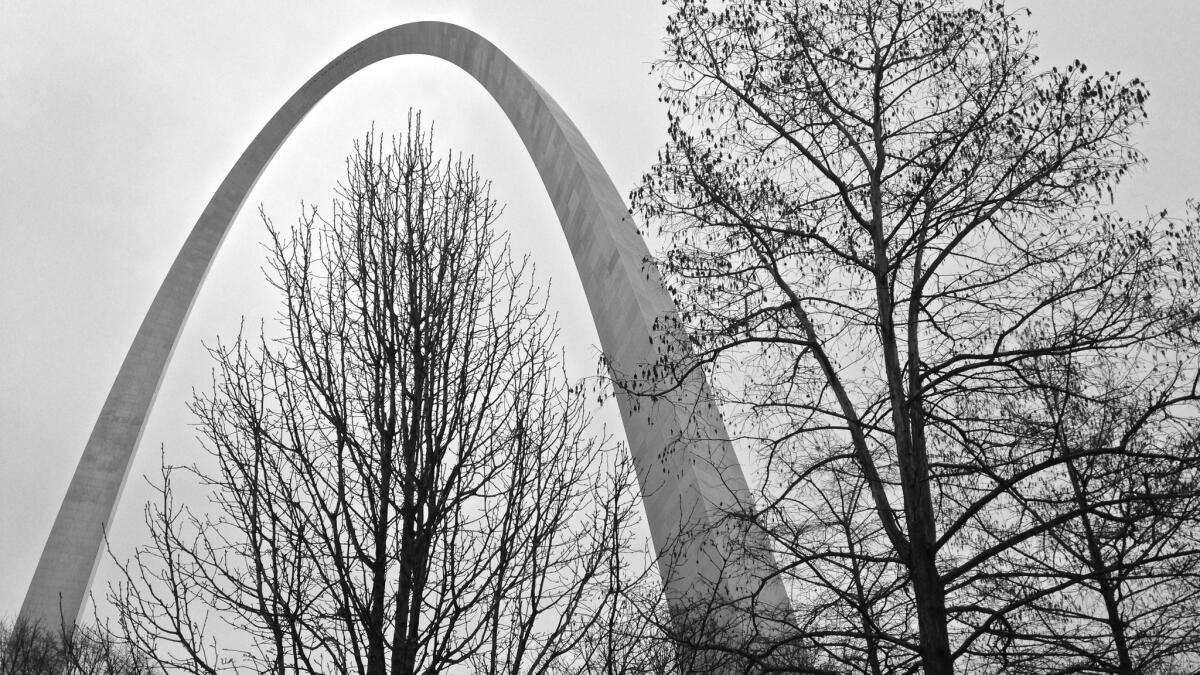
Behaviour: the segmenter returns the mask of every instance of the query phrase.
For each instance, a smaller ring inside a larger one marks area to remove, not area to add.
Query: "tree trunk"
[[[1111,632],[1118,659],[1118,674],[1123,675],[1132,675],[1134,670],[1126,633],[1126,625],[1121,616],[1120,606],[1112,580],[1105,570],[1106,565],[1098,538],[1088,514],[1085,510],[1081,518],[1081,523],[1093,569],[1097,574],[1097,585],[1104,602],[1106,613],[1105,621]],[[1089,506],[1079,473],[1073,462],[1067,462],[1067,469],[1077,504],[1082,510]]]
[[[911,538],[912,545],[909,566],[917,608],[921,661],[925,672],[929,675],[954,673],[949,644],[943,585],[937,572],[933,552],[924,537],[919,537],[914,534]]]

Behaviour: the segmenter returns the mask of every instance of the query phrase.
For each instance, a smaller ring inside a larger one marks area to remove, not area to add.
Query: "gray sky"
[[[652,161],[666,128],[647,66],[658,54],[665,11],[655,0],[563,0],[342,2],[333,10],[313,3],[157,2],[86,3],[0,0],[0,617],[15,615],[71,473],[128,344],[179,246],[225,172],[277,107],[317,69],[350,45],[382,29],[412,20],[439,19],[466,25],[493,41],[549,91],[575,121],[625,193]],[[475,154],[479,171],[493,182],[518,248],[531,251],[543,276],[553,276],[555,302],[575,376],[594,373],[596,338],[553,213],[535,171],[501,112],[468,76],[426,57],[405,57],[373,66],[335,90],[301,125],[253,191],[201,293],[162,386],[111,532],[119,552],[142,536],[143,474],[155,474],[160,446],[170,462],[186,462],[196,448],[185,403],[193,387],[207,388],[210,363],[199,342],[235,333],[242,314],[251,322],[274,315],[274,299],[261,280],[259,203],[280,224],[295,219],[300,199],[326,205],[351,143],[376,121],[378,131],[401,132],[408,107],[418,108],[437,125],[436,145]],[[1187,196],[1200,196],[1194,159],[1200,156],[1200,100],[1194,90],[1200,79],[1200,4],[1190,0],[1029,0],[1034,13],[1024,24],[1038,30],[1046,65],[1081,59],[1094,71],[1118,70],[1149,82],[1150,125],[1139,136],[1151,167],[1127,180],[1117,200],[1130,216],[1164,208],[1179,213]]]

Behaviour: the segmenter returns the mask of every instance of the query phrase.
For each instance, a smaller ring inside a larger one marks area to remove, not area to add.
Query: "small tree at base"
[[[62,630],[54,631],[20,621],[11,622],[0,621],[0,675],[155,675],[160,672],[151,659],[140,653],[104,627],[97,625],[77,624],[68,637]]]

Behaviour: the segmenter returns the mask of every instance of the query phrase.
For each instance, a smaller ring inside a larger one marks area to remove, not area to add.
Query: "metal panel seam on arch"
[[[622,198],[586,141],[554,100],[494,45],[467,29],[441,22],[416,22],[384,30],[349,49],[308,80],[272,117],[239,158],[202,213],[164,279],[123,362],[83,452],[49,536],[20,612],[21,618],[57,627],[61,616],[70,630],[77,618],[98,562],[105,524],[111,520],[142,431],[170,357],[202,282],[235,216],[271,158],[311,108],[342,81],[368,65],[394,56],[414,54],[434,56],[456,65],[480,82],[509,118],[538,169],[567,238],[605,354],[615,372],[631,373],[656,360],[662,343],[655,321],[676,311]],[[715,592],[732,604],[759,606],[769,614],[786,614],[789,602],[769,560],[743,554],[750,542],[740,541],[738,531],[721,525],[724,510],[749,505],[749,490],[716,406],[708,404],[708,385],[698,372],[669,396],[652,401],[618,393],[618,403],[638,476],[671,612],[679,618],[702,593]]]

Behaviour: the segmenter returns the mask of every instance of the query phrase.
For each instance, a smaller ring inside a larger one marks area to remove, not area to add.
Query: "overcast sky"
[[[437,19],[463,24],[493,41],[555,97],[588,139],[623,193],[635,184],[664,138],[665,121],[647,65],[658,56],[665,11],[655,0],[543,0],[338,3],[335,10],[314,3],[152,2],[89,3],[0,0],[0,618],[15,615],[80,452],[131,338],[186,234],[228,169],[276,108],[317,69],[352,44],[387,27],[414,20]],[[552,282],[574,376],[594,373],[597,341],[549,201],[530,161],[498,108],[468,76],[426,57],[404,57],[375,65],[339,87],[301,124],[257,185],[208,277],[163,383],[111,533],[118,551],[128,550],[142,535],[141,508],[148,495],[141,476],[155,473],[161,446],[170,462],[186,462],[196,447],[185,404],[193,387],[208,387],[210,363],[199,342],[236,333],[241,315],[253,323],[274,313],[274,298],[262,283],[260,203],[278,224],[295,219],[301,199],[326,205],[352,141],[375,123],[379,131],[400,132],[409,106],[436,122],[436,146],[476,155],[479,172],[494,181],[494,195],[508,205],[504,222]],[[1127,180],[1117,200],[1131,216],[1165,208],[1180,213],[1187,197],[1198,195],[1200,45],[1200,4],[1190,0],[1031,0],[1027,26],[1036,29],[1046,65],[1084,60],[1092,71],[1118,70],[1149,82],[1150,124],[1139,136],[1151,166]]]

